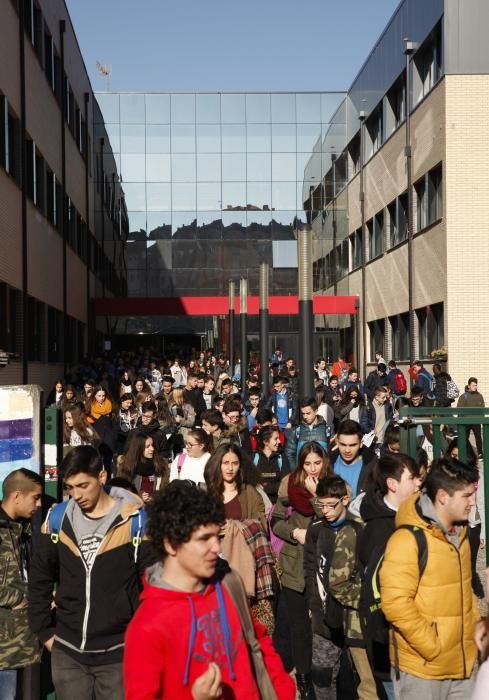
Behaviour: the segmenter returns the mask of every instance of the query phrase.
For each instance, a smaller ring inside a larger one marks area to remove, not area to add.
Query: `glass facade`
[[[324,190],[324,177],[345,146],[345,124],[331,124],[345,93],[150,93],[97,93],[97,97],[108,140],[103,149],[113,152],[124,194],[128,220],[125,245],[128,296],[148,297],[198,295],[227,295],[229,279],[248,278],[251,294],[258,294],[258,270],[260,262],[269,262],[271,269],[270,294],[297,294],[297,253],[294,232],[295,219],[312,221],[314,209],[322,208],[315,193]],[[341,133],[337,150],[331,137],[339,129]]]

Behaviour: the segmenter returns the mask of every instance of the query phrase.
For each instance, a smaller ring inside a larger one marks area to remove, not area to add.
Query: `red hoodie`
[[[203,592],[190,593],[167,589],[151,585],[145,579],[141,604],[126,631],[124,661],[125,700],[192,699],[191,689],[195,680],[207,670],[209,662],[214,661],[220,666],[222,677],[222,700],[260,700],[238,614],[225,586],[209,584]],[[295,684],[285,671],[264,626],[254,620],[255,634],[259,640],[267,667],[278,697],[282,700],[295,700]]]

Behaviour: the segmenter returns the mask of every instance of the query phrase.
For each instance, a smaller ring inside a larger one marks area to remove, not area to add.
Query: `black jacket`
[[[143,425],[139,417],[135,431],[140,434],[152,438],[155,449],[160,455],[166,458],[171,458],[171,450],[169,446],[165,431],[160,426],[159,421],[155,418],[147,425]]]
[[[440,372],[438,375],[434,375],[434,389],[435,403],[437,407],[449,407],[454,401],[454,399],[448,399],[447,392],[447,382],[451,381],[451,377],[448,373],[444,372]]]
[[[365,495],[360,505],[360,514],[365,524],[364,535],[361,540],[361,546],[359,552],[359,560],[363,566],[367,565],[373,556],[378,555],[384,551],[388,540],[396,529],[395,522],[396,511],[388,507],[385,503],[382,494],[377,490],[369,490]]]
[[[201,414],[207,410],[207,406],[204,398],[202,390],[198,388],[192,389],[185,389],[183,393],[184,393],[184,400],[188,403],[194,408],[196,416],[195,421],[195,425],[200,425],[200,418]]]
[[[257,470],[260,476],[260,483],[273,504],[276,502],[281,479],[286,475],[290,473],[289,463],[286,455],[282,452],[267,457],[263,452],[257,451],[253,457],[253,463]]]
[[[385,373],[381,375],[377,374],[377,370],[373,370],[373,371],[369,373],[364,385],[364,389],[368,399],[372,401],[374,396],[374,392],[375,388],[381,386],[388,381],[387,374]]]
[[[131,518],[137,516],[143,504],[140,499],[124,490],[112,488],[110,493],[123,501],[120,513],[115,519],[101,543],[89,573],[81,555],[72,526],[72,512],[78,505],[70,500],[63,519],[57,544],[52,538],[48,513],[32,562],[28,587],[28,616],[31,630],[44,642],[56,634],[58,645],[80,661],[89,665],[99,665],[102,651],[105,664],[122,660],[125,630],[139,604],[139,597],[144,569],[154,561],[154,554],[148,542],[142,541],[136,554],[131,535]],[[53,590],[56,585],[56,608],[52,610]]]

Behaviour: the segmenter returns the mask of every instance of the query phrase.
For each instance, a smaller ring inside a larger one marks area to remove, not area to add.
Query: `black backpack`
[[[385,553],[385,548],[381,551],[373,552],[369,562],[363,572],[360,598],[359,613],[363,636],[366,646],[368,655],[374,672],[378,671],[389,674],[389,665],[386,651],[389,639],[389,625],[382,611],[381,604],[379,574]],[[417,543],[420,580],[426,568],[428,554],[426,536],[422,528],[406,524],[399,527],[411,531]],[[385,659],[386,667],[382,663]]]

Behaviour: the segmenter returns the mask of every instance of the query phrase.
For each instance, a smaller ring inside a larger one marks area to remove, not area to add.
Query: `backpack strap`
[[[137,561],[138,550],[145,533],[147,518],[147,514],[144,508],[140,508],[137,514],[131,515],[131,541],[134,548],[134,561]]]
[[[183,465],[186,459],[187,455],[185,452],[180,452],[177,458],[177,478],[180,479],[180,477]]]
[[[57,544],[59,540],[59,535],[67,508],[70,500],[66,500],[51,507],[48,514],[47,519],[51,541],[55,544]]]
[[[279,454],[278,457],[277,464],[278,462],[278,467],[281,472],[283,464],[283,459],[282,454]]]
[[[256,466],[258,465],[259,459],[259,453],[257,452],[254,453],[253,461],[253,465]]]

